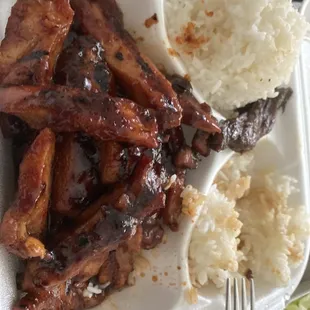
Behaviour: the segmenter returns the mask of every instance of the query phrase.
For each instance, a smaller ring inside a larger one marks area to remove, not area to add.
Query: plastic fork
[[[232,279],[228,278],[226,284],[226,300],[225,309],[228,310],[248,310],[246,309],[254,310],[255,308],[255,295],[254,280],[252,279],[249,280],[250,284],[250,299],[249,308],[248,306],[246,294],[246,279],[244,278],[241,279],[241,301],[240,303],[239,294],[238,279],[236,278],[233,279],[233,285],[231,285],[231,280]],[[231,289],[233,292],[233,294],[231,294]]]

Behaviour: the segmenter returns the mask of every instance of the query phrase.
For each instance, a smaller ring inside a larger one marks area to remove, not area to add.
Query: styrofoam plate
[[[136,285],[114,294],[95,309],[113,310],[117,309],[137,310],[141,309],[158,310],[186,309],[191,310],[205,309],[212,310],[219,310],[224,308],[224,298],[223,291],[216,290],[211,286],[199,291],[199,300],[197,305],[190,305],[186,300],[187,291],[191,288],[188,274],[187,255],[190,234],[194,224],[191,220],[185,219],[181,225],[179,234],[167,231],[167,242],[154,249],[143,254],[149,262],[149,266],[144,272],[146,276],[137,278]],[[271,168],[296,178],[299,182],[300,192],[292,198],[292,204],[304,204],[310,210],[310,203],[308,190],[310,185],[309,176],[309,157],[310,151],[309,140],[310,130],[307,118],[309,112],[307,92],[302,81],[303,72],[299,61],[291,80],[291,86],[294,90],[294,95],[287,107],[285,114],[280,116],[272,133],[259,144],[255,151],[256,165],[258,169]],[[126,28],[133,33],[135,37],[144,36],[142,49],[159,65],[165,67],[168,71],[183,74],[186,70],[178,59],[171,58],[167,52],[169,45],[165,33],[163,14],[163,6],[161,0],[117,0],[124,12]],[[256,278],[256,285],[257,309],[283,309],[285,302],[296,288],[304,272],[307,262],[306,258],[303,263],[296,269],[292,271],[292,279],[289,285],[284,288],[274,289]],[[0,310],[9,310],[16,296],[15,280],[16,260],[0,247],[0,306]],[[0,136],[0,216],[7,207],[11,198],[12,178],[10,156],[10,147]],[[202,191],[207,192],[216,172],[232,153],[228,151],[218,155],[214,154],[204,161],[198,170],[192,173],[189,177],[190,181]],[[0,38],[3,33],[11,7],[15,0],[0,0]],[[159,23],[148,29],[144,28],[144,21],[155,13],[159,16]],[[309,257],[309,239],[306,244],[305,257]],[[204,100],[196,90],[195,95],[199,101]]]

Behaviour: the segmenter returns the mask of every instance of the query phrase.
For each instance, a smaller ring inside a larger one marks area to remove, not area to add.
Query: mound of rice
[[[235,202],[231,202],[217,190],[216,186],[213,186],[210,191],[207,197],[200,194],[200,199],[204,197],[204,207],[193,232],[189,250],[189,265],[191,272],[192,283],[198,287],[205,284],[210,280],[218,287],[222,287],[229,276],[231,272],[237,272],[239,263],[243,257],[241,252],[237,250],[239,241],[238,237],[241,231],[242,224],[238,219],[238,213],[234,210]],[[183,191],[183,197],[191,197],[195,190],[189,186]]]
[[[261,98],[273,97],[277,95],[274,89],[284,83],[288,82],[300,49],[301,43],[309,25],[301,15],[293,8],[290,0],[190,0],[166,0],[166,22],[169,38],[173,47],[180,55],[192,81],[202,94],[205,100],[220,111],[230,110]]]
[[[189,263],[193,285],[200,287],[211,281],[218,287],[222,287],[228,277],[237,272],[244,275],[249,268],[255,277],[259,277],[277,286],[287,285],[291,276],[291,268],[298,266],[304,260],[304,240],[310,236],[310,218],[303,206],[289,206],[288,202],[290,195],[297,191],[295,180],[289,177],[269,173],[253,174],[253,155],[250,153],[242,155],[236,155],[225,165],[216,178],[215,183],[206,197],[190,186],[185,189],[183,193],[185,208],[197,206],[203,204],[203,210],[194,229],[189,250]]]

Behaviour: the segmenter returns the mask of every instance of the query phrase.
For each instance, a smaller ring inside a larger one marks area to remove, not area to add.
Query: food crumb
[[[167,236],[166,233],[163,237],[163,239],[162,243],[165,244],[167,243]]]
[[[142,278],[145,277],[145,273],[143,272],[141,272],[140,275]]]
[[[129,286],[134,286],[136,282],[135,272],[131,272],[128,277],[128,278],[127,282]]]
[[[181,267],[179,266],[176,267],[178,268],[176,269],[181,270]]]
[[[249,280],[253,279],[253,273],[251,269],[247,269],[247,271],[245,273],[245,277]]]
[[[212,17],[214,14],[214,12],[205,10],[205,15],[209,17]]]
[[[134,261],[134,268],[138,274],[141,273],[146,270],[151,268],[149,261],[143,256],[141,255],[136,255]]]
[[[164,272],[164,275],[167,276],[168,276],[168,272]]]
[[[185,79],[190,82],[191,80],[191,78],[189,74],[187,72],[184,76],[184,80]]]
[[[178,52],[174,49],[172,48],[168,48],[168,52],[170,56],[174,56],[175,57],[180,56]]]
[[[158,280],[158,277],[155,275],[152,276],[152,281],[155,282],[159,281]]]
[[[158,22],[158,18],[156,13],[154,14],[149,18],[145,20],[144,24],[146,28],[149,28],[155,24],[159,23]]]
[[[185,297],[188,303],[191,304],[196,304],[198,301],[198,296],[197,289],[193,287],[189,289],[185,292]]]
[[[185,52],[189,54],[191,53],[193,49],[197,49],[201,47],[201,46],[209,41],[209,39],[208,38],[201,35],[197,36],[195,32],[196,24],[192,22],[188,22],[186,26],[184,28],[183,26],[183,31],[181,35],[177,36],[176,36],[175,40],[178,45],[184,45],[190,50],[185,50]]]
[[[196,208],[189,206],[183,206],[182,209],[182,213],[190,217],[194,217],[196,214]],[[193,219],[192,222],[194,222]]]
[[[140,36],[136,38],[136,42],[143,42],[144,41],[144,37]]]
[[[186,286],[186,282],[182,282],[182,286]]]

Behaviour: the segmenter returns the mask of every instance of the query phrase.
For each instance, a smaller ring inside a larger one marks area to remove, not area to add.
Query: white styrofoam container
[[[144,271],[145,277],[137,277],[136,285],[125,289],[112,295],[100,306],[95,308],[110,310],[120,309],[137,310],[141,309],[158,310],[186,309],[191,310],[205,309],[210,310],[219,310],[224,308],[224,298],[223,291],[216,290],[211,286],[199,291],[199,302],[195,305],[190,305],[186,300],[187,291],[191,288],[188,274],[187,253],[190,236],[195,220],[184,219],[179,233],[174,233],[167,231],[167,243],[161,245],[156,249],[144,252],[144,256],[148,259],[150,266]],[[291,86],[294,90],[294,94],[283,115],[279,115],[274,129],[270,135],[261,141],[255,150],[256,166],[257,170],[266,169],[271,169],[290,175],[299,181],[300,192],[292,197],[291,204],[303,204],[310,210],[309,190],[310,186],[309,170],[310,156],[310,121],[309,99],[305,76],[303,57],[297,64],[291,79]],[[127,29],[133,33],[135,37],[143,36],[144,40],[141,47],[158,65],[163,65],[168,71],[183,74],[187,72],[178,59],[170,56],[167,50],[169,43],[165,31],[163,0],[117,0],[123,11]],[[284,288],[274,289],[256,278],[256,285],[257,309],[265,309],[282,310],[286,302],[298,285],[304,273],[307,263],[307,259],[296,269],[292,271],[292,279],[289,285]],[[15,276],[17,265],[16,259],[6,253],[5,249],[0,246],[0,310],[9,310],[16,296]],[[12,176],[10,146],[0,135],[0,217],[9,205],[12,195]],[[189,175],[189,181],[202,191],[207,192],[217,171],[232,153],[228,151],[219,154],[214,154],[204,161],[197,170]],[[0,38],[2,38],[11,7],[15,0],[0,0]],[[143,26],[144,21],[155,13],[158,15],[159,23],[148,29]],[[307,240],[305,251],[305,257],[309,257],[310,240]],[[195,90],[197,100],[202,101],[200,94]],[[153,275],[157,277],[157,281],[152,280]]]

